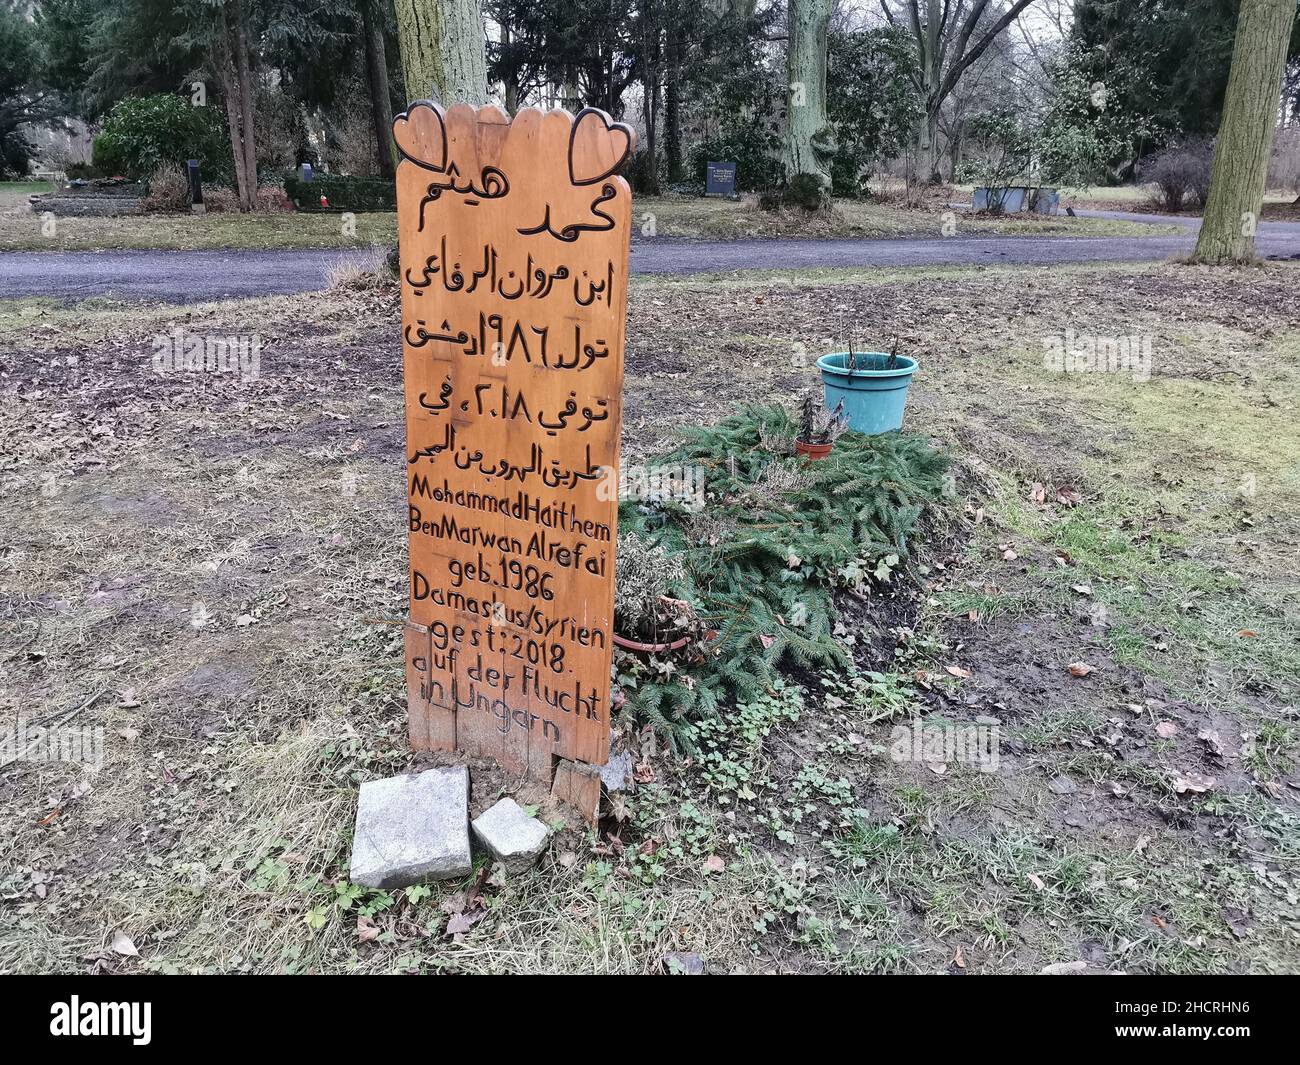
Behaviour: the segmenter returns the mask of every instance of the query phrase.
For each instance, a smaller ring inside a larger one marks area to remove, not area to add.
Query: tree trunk
[[[921,116],[918,122],[916,141],[916,178],[920,183],[933,184],[940,182],[938,168],[938,114],[937,109]]]
[[[644,192],[648,195],[659,195],[661,191],[659,180],[657,134],[660,90],[656,73],[647,77],[644,87],[643,114],[647,132],[645,150],[647,159],[644,171]]]
[[[381,177],[392,179],[395,175],[395,169],[391,128],[393,117],[383,27],[383,12],[375,0],[362,0],[362,11],[368,81],[373,126],[376,137],[376,159]]]
[[[1296,11],[1295,0],[1242,0],[1238,21],[1228,84],[1215,149],[1209,194],[1194,257],[1197,262],[1218,263],[1253,259],[1255,230],[1261,210],[1276,123],[1281,83],[1290,34]]]
[[[958,182],[962,165],[964,142],[964,121],[958,119],[953,122],[948,131],[949,177],[949,183],[955,186]]]
[[[520,94],[518,69],[512,64],[505,74],[504,79],[504,100],[507,113],[513,117],[518,111]],[[506,49],[512,42],[512,32],[510,27],[503,19],[500,25],[501,45]]]
[[[653,0],[642,0],[641,18],[643,30],[642,55],[643,118],[646,126],[646,165],[644,169],[644,192],[656,196],[660,191],[658,177],[658,147],[657,132],[659,121],[661,86],[662,35],[660,30],[659,7]]]
[[[232,22],[232,9],[224,5],[218,10],[217,31],[212,45],[211,62],[222,92],[232,150],[233,164],[240,212],[252,211],[255,198],[255,186],[250,187],[248,177],[249,171],[246,161],[246,141],[242,116],[241,95],[236,55],[239,38]]]
[[[254,87],[250,64],[249,49],[242,0],[233,0],[232,15],[234,35],[235,63],[238,85],[243,143],[244,169],[248,198],[248,211],[255,210],[259,184],[258,179],[256,155]]]
[[[784,163],[787,181],[801,174],[814,175],[825,190],[830,188],[830,173],[823,156],[828,152],[830,134],[826,112],[827,36],[834,0],[790,0],[788,18],[787,72],[788,76],[787,125]]]
[[[561,97],[560,102],[561,106],[575,113],[583,108],[583,103],[576,82],[571,74],[566,76],[560,88]]]
[[[479,0],[395,0],[399,44],[407,91],[413,98],[424,98],[426,93],[444,106],[459,102],[481,105],[487,102],[487,81],[483,27]]]
[[[916,177],[923,183],[937,183],[940,179],[938,171],[938,120],[944,97],[941,91],[944,50],[941,46],[940,33],[942,22],[942,12],[939,0],[926,0],[926,22],[922,26],[917,18],[918,8],[909,4],[909,15],[912,20],[912,31],[918,46],[918,60],[921,78],[921,95],[926,110],[918,122],[916,140]]]
[[[225,106],[228,130],[231,142],[238,203],[241,212],[251,211],[251,199],[248,188],[244,160],[238,97],[235,81],[229,68],[224,63],[218,73],[218,78]]]
[[[678,183],[684,180],[684,173],[681,132],[681,112],[680,89],[683,44],[680,32],[670,28],[668,35],[664,90],[664,133],[666,162],[669,183]]]

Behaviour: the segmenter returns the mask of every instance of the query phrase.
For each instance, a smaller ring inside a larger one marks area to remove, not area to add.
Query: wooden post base
[[[598,768],[586,763],[547,755],[543,752],[523,758],[512,757],[513,751],[508,748],[485,748],[476,737],[458,732],[454,700],[446,698],[430,675],[430,634],[428,628],[408,621],[405,626],[405,655],[409,736],[412,748],[418,751],[462,751],[472,756],[493,758],[506,769],[549,786],[554,797],[574,807],[592,827],[597,824],[601,792],[601,780]]]
[[[601,779],[597,768],[584,763],[561,759],[557,763],[551,788],[552,796],[570,805],[580,812],[589,825],[594,827],[597,823],[601,792]]]

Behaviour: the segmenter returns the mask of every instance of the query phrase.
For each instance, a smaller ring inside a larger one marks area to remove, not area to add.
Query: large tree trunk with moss
[[[413,99],[431,97],[445,106],[458,102],[480,105],[487,102],[487,80],[484,44],[485,40],[479,0],[394,0],[402,65],[408,95]]]
[[[787,123],[784,164],[787,182],[801,175],[812,175],[824,189],[829,190],[830,176],[825,154],[829,147],[830,131],[827,119],[827,34],[835,0],[790,0],[788,19],[787,71],[788,76]]]
[[[1296,11],[1295,0],[1242,0],[1219,132],[1216,141],[1209,194],[1194,258],[1199,262],[1220,263],[1253,259],[1255,231],[1262,205],[1277,118],[1282,79],[1290,35]]]
[[[376,0],[362,0],[363,31],[365,44],[367,75],[373,126],[376,138],[376,159],[381,177],[394,178],[395,172],[391,127],[393,118],[383,26],[383,10]]]
[[[920,88],[925,110],[918,120],[916,139],[916,158],[915,177],[923,183],[938,182],[938,119],[943,100],[941,89],[944,50],[941,46],[940,34],[942,19],[938,0],[926,0],[927,19],[920,22],[918,6],[914,3],[909,8],[912,31],[917,45],[921,83]]]

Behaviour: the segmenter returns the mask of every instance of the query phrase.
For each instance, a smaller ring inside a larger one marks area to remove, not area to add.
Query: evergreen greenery
[[[716,716],[725,700],[750,701],[773,684],[783,662],[814,670],[849,667],[849,656],[834,636],[834,589],[890,580],[894,568],[908,558],[926,507],[945,496],[949,459],[920,437],[896,433],[873,436],[846,432],[826,459],[810,462],[791,453],[798,422],[781,406],[748,405],[715,426],[685,430],[681,446],[658,460],[667,465],[699,466],[703,471],[706,503],[702,509],[684,501],[623,502],[619,529],[685,558],[685,576],[673,593],[690,602],[714,635],[701,650],[695,645],[687,656],[646,657],[620,651],[615,660],[619,682],[626,695],[625,723],[649,724],[673,745],[691,747],[691,721]]]
[[[396,187],[394,181],[387,179],[348,176],[316,172],[310,181],[302,181],[292,172],[282,178],[286,194],[300,211],[318,211],[324,209],[320,205],[320,196],[326,196],[329,209],[365,212],[394,210],[396,205]]]

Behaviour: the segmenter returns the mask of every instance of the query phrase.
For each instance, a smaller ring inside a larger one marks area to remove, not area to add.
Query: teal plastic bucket
[[[824,382],[826,408],[831,411],[842,401],[850,429],[867,434],[876,434],[901,429],[908,389],[917,366],[916,360],[902,355],[897,355],[895,369],[886,369],[890,355],[876,352],[850,354],[841,352],[822,356],[816,361]]]

